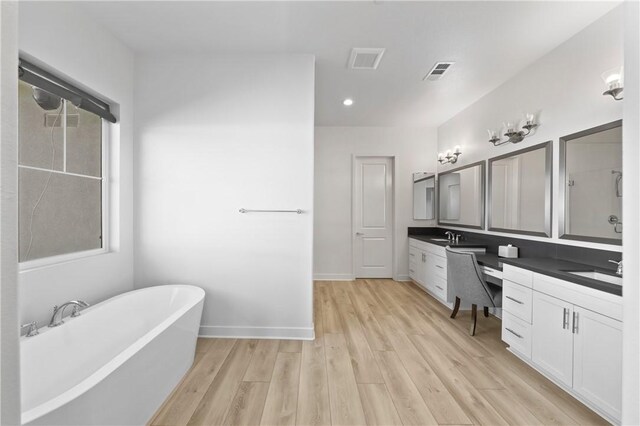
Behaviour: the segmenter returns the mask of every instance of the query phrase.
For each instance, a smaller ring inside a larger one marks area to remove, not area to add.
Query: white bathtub
[[[79,317],[66,319],[63,325],[54,328],[42,327],[39,335],[21,340],[21,374],[22,424],[63,425],[114,425],[145,424],[192,365],[204,298],[204,290],[193,286],[171,285],[146,288],[119,295],[87,309]]]

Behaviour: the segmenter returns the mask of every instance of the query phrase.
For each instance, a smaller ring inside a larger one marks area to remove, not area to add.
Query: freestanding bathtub
[[[83,311],[79,317],[66,319],[63,325],[53,328],[43,327],[39,335],[21,339],[21,373],[22,423],[37,425],[142,425],[148,421],[193,363],[205,292],[198,287],[181,285],[167,285],[135,290],[112,298]]]

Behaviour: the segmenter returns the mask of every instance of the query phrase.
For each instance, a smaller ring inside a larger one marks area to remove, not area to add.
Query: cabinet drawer
[[[533,272],[531,271],[516,267],[510,265],[504,264],[503,269],[503,279],[531,288],[533,284]]]
[[[532,289],[514,283],[509,281],[503,280],[502,309],[514,316],[530,324],[531,324],[532,314]]]
[[[510,346],[512,350],[516,351],[527,358],[531,358],[531,325],[503,310],[502,317],[502,340]]]
[[[432,286],[430,289],[437,297],[446,302],[447,294],[447,284],[446,280],[444,280],[438,277],[432,277]]]
[[[433,244],[426,244],[425,249],[427,252],[440,257],[445,258],[446,256],[446,252],[445,247],[440,246]]]
[[[409,241],[409,246],[412,247],[419,249],[417,250],[421,250],[425,251],[427,247],[431,245],[425,242],[418,240],[410,238]]]
[[[433,274],[443,279],[447,280],[447,262],[446,258],[445,258],[429,253],[427,258],[428,266],[431,270]]]

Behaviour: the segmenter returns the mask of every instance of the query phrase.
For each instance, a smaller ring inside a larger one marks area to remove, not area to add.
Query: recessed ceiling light
[[[347,98],[343,100],[343,105],[345,106],[349,106],[353,105],[353,100],[351,98]]]

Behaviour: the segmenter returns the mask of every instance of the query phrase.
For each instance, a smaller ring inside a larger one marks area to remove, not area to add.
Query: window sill
[[[109,250],[105,248],[99,248],[101,249],[96,249],[54,256],[31,260],[32,261],[21,262],[18,264],[20,273],[57,266],[63,264],[98,256],[109,254]]]

